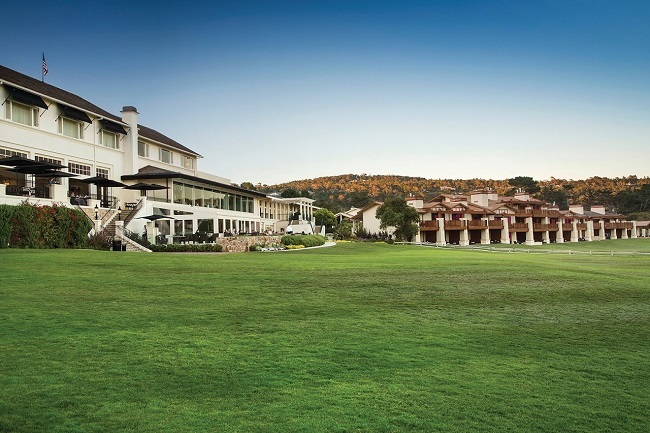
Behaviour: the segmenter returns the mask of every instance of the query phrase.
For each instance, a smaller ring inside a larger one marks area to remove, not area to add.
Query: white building
[[[96,229],[101,230],[117,219],[123,220],[131,231],[141,234],[147,226],[149,239],[165,242],[179,241],[198,231],[212,238],[229,234],[267,232],[280,232],[290,224],[289,217],[299,215],[300,224],[313,227],[313,200],[303,198],[281,199],[233,185],[230,180],[199,171],[198,160],[202,157],[198,153],[153,129],[139,124],[137,108],[124,106],[119,117],[74,94],[0,65],[0,158],[19,156],[62,168],[42,173],[30,173],[8,166],[0,166],[0,203],[17,204],[25,200],[43,205],[62,204],[72,207],[78,206],[95,221]],[[143,182],[148,185],[145,190],[133,190],[103,185],[111,180],[130,185]],[[168,218],[152,222],[138,217],[162,214]],[[100,178],[93,183],[84,182],[95,177]]]

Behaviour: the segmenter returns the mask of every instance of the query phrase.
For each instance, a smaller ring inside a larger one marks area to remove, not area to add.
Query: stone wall
[[[231,237],[217,238],[216,242],[222,246],[224,252],[243,252],[248,251],[249,246],[257,244],[268,245],[279,244],[282,236],[238,236],[236,237]]]

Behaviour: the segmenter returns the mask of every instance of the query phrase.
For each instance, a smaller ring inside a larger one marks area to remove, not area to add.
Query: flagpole
[[[44,78],[45,74],[44,75],[45,68],[44,70],[45,61],[44,52],[42,52],[42,82],[44,82]]]

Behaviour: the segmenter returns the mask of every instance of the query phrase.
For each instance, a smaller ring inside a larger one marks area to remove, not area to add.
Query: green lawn
[[[207,255],[43,250],[0,250],[0,432],[468,432],[647,432],[650,424],[650,256],[614,256],[495,254],[400,245],[340,244],[335,247],[303,251]]]

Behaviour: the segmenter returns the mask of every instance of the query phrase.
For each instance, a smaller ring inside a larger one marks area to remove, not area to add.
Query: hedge
[[[151,251],[156,252],[222,252],[222,246],[219,244],[182,244],[156,245],[150,244],[148,247]]]
[[[305,247],[311,247],[324,245],[326,241],[325,237],[318,235],[286,235],[281,238],[281,243],[288,246],[291,245],[302,245]]]
[[[0,248],[14,247],[25,248],[78,248],[87,246],[88,240],[87,236],[92,227],[91,223],[83,212],[63,206],[40,206],[28,203],[23,203],[17,206],[0,205]]]

